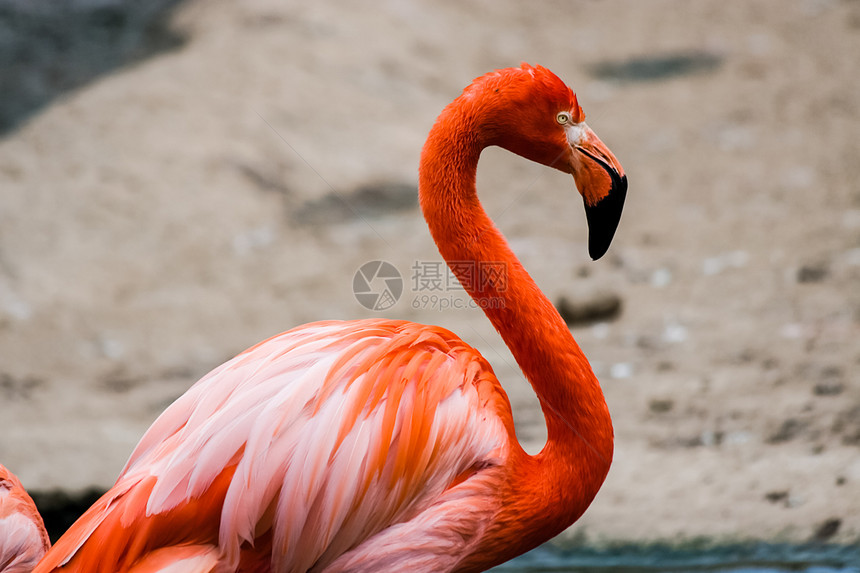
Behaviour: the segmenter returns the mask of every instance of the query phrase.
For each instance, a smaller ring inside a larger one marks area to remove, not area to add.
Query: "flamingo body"
[[[495,264],[503,274],[488,281],[470,280],[463,264],[451,267],[474,300],[492,299],[493,304],[480,305],[503,338],[539,397],[547,424],[548,445],[536,456],[526,454],[516,440],[510,404],[489,363],[474,349],[445,329],[402,321],[374,320],[311,323],[268,339],[212,371],[169,407],[145,434],[116,483],[52,548],[35,572],[283,572],[480,571],[518,555],[562,531],[584,512],[605,478],[612,456],[612,425],[600,387],[588,363],[561,317],[527,274],[477,200],[474,183],[480,150],[494,144],[573,175],[589,216],[590,252],[598,258],[607,249],[619,217],[627,182],[616,159],[586,125],[574,93],[547,69],[525,65],[480,77],[440,114],[422,153],[419,200],[431,232],[445,260]]]
[[[41,517],[32,499],[27,493],[16,476],[0,464],[0,573],[30,573],[51,545]]]
[[[466,546],[476,543],[486,518],[498,510],[493,494],[503,482],[503,462],[509,455],[513,425],[509,404],[488,363],[472,348],[444,329],[399,321],[367,320],[308,324],[261,343],[211,372],[166,410],[141,440],[114,488],[60,542],[43,567],[67,564],[83,571],[123,571],[159,547],[158,541],[136,544],[131,541],[157,529],[159,538],[172,538],[177,546],[197,546],[201,562],[218,552],[218,563],[230,570],[244,570],[264,545],[275,557],[271,568],[278,571],[388,570],[392,566],[415,567],[429,554],[449,554],[453,565]],[[470,533],[451,536],[451,527]]]

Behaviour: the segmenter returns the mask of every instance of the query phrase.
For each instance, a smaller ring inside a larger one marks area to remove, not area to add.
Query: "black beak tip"
[[[589,254],[593,260],[598,260],[607,252],[619,224],[627,191],[627,176],[619,176],[615,173],[609,194],[596,204],[585,206],[587,221],[589,229],[588,248]]]

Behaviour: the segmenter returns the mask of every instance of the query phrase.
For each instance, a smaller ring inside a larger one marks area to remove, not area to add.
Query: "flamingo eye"
[[[559,124],[563,125],[567,124],[571,122],[572,118],[569,112],[562,111],[557,114],[556,119]]]

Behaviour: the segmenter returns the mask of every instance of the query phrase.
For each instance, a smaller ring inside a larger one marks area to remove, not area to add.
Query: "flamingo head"
[[[595,260],[603,256],[609,247],[620,220],[627,190],[627,178],[618,160],[585,122],[585,117],[574,92],[545,67],[522,64],[520,68],[500,70],[479,78],[463,94],[474,101],[483,145],[497,145],[524,157],[573,175],[577,189],[583,198],[589,230],[589,255]]]

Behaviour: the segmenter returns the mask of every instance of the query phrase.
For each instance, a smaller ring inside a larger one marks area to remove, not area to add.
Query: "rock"
[[[841,435],[841,442],[845,445],[856,446],[860,445],[860,405],[855,405],[848,409],[838,413],[831,427],[832,433]]]
[[[813,393],[817,396],[833,396],[841,394],[844,390],[845,386],[842,382],[834,381],[827,381],[816,384],[813,389]]]
[[[33,391],[45,385],[45,380],[34,376],[26,376],[21,378],[17,378],[5,372],[0,372],[0,397],[5,400],[11,401],[20,400],[31,400]]]
[[[617,294],[610,292],[600,292],[577,298],[562,296],[556,306],[562,317],[569,326],[578,326],[613,320],[620,316],[622,308],[622,300]]]
[[[800,283],[811,283],[820,282],[827,278],[829,271],[828,267],[822,263],[817,264],[804,265],[799,268],[797,274],[797,281]]]
[[[838,518],[830,518],[817,527],[811,538],[811,541],[820,543],[825,542],[832,538],[837,533],[841,526],[842,520]]]
[[[674,406],[674,401],[671,399],[654,399],[649,402],[649,407],[650,411],[656,414],[662,414],[671,411]]]
[[[653,82],[696,73],[709,72],[715,71],[722,62],[722,58],[718,55],[702,51],[683,51],[674,53],[645,55],[621,61],[605,61],[592,66],[591,73],[601,79],[631,82]]]
[[[0,105],[0,134],[8,132],[63,92],[77,88],[101,75],[149,56],[180,47],[186,39],[168,26],[169,16],[181,0],[156,0],[148,2],[138,2],[131,0],[74,0],[63,2],[1,0],[0,8],[0,82],[4,87]]]
[[[311,225],[341,223],[357,219],[373,219],[392,212],[414,209],[417,205],[418,191],[416,185],[392,182],[383,182],[360,186],[352,192],[344,193],[332,192],[317,200],[307,202],[292,211],[290,218],[293,222],[303,225]]]
[[[789,418],[783,422],[779,430],[766,439],[769,444],[776,444],[790,441],[797,437],[806,429],[808,425],[806,422],[793,418]]]
[[[775,504],[780,502],[784,503],[788,501],[789,495],[789,490],[781,490],[779,491],[773,491],[766,493],[764,497],[769,502]]]

